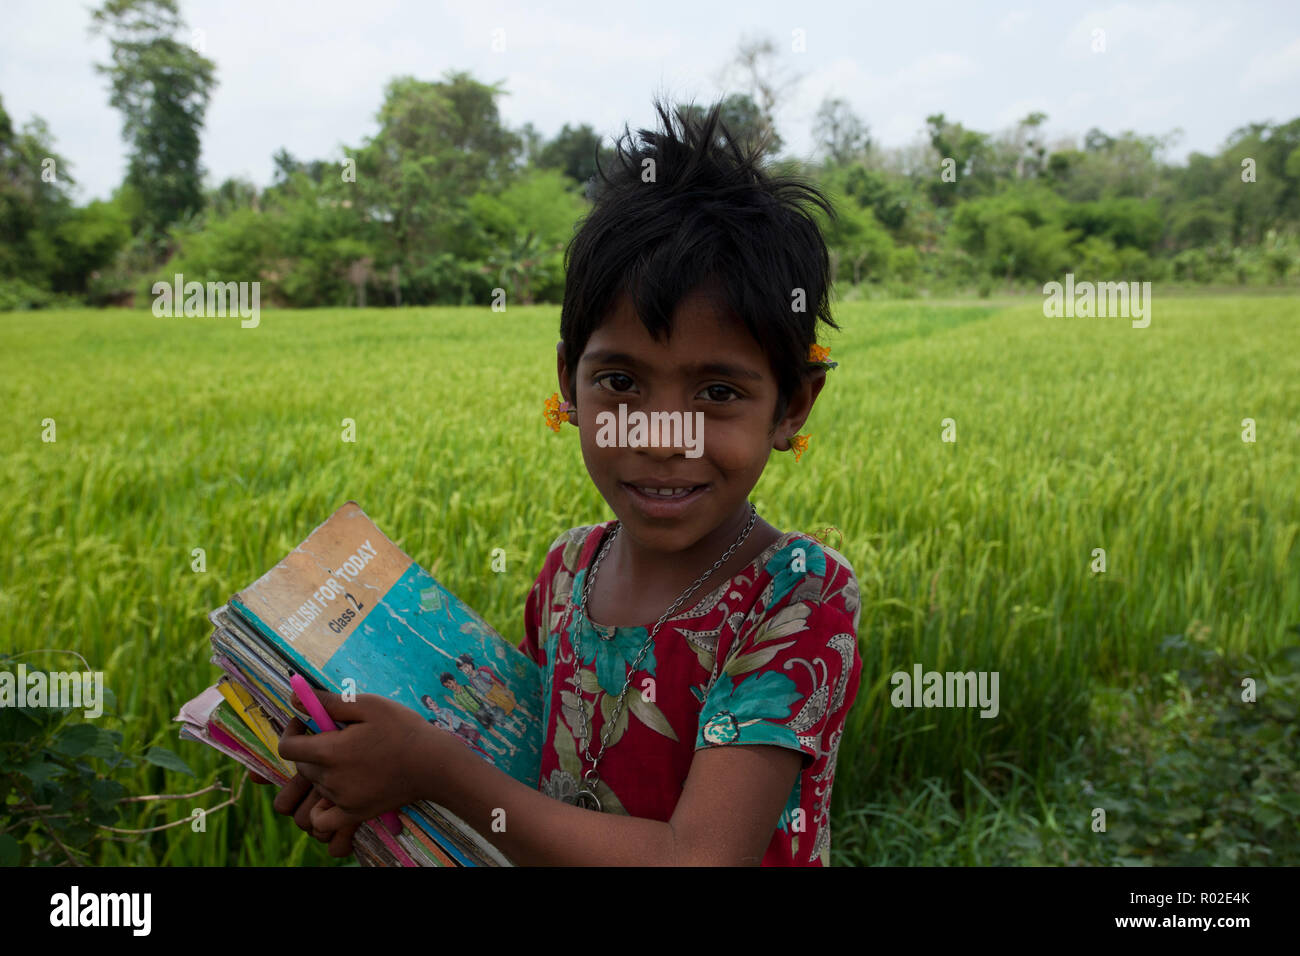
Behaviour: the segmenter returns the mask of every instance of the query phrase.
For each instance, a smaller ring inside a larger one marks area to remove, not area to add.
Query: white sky
[[[883,146],[901,146],[915,139],[933,111],[981,131],[998,131],[1035,109],[1048,113],[1048,141],[1096,126],[1112,134],[1128,128],[1150,135],[1184,131],[1170,158],[1216,150],[1232,129],[1252,121],[1286,121],[1300,114],[1300,2],[1105,2],[877,3],[749,2],[727,6],[669,0],[652,4],[554,3],[543,13],[527,2],[346,0],[179,0],[186,26],[203,31],[204,53],[217,64],[217,86],[207,113],[202,160],[212,185],[233,174],[268,184],[275,150],[283,146],[300,159],[339,159],[341,144],[358,145],[373,132],[386,80],[401,73],[435,81],[450,69],[466,70],[482,82],[502,81],[508,94],[498,99],[505,123],[515,128],[528,120],[549,137],[565,123],[589,123],[604,135],[652,124],[651,96],[662,88],[675,98],[709,102],[724,91],[719,76],[743,37],[770,36],[781,51],[781,68],[800,79],[776,117],[788,151],[809,154],[813,113],[826,94],[846,98]],[[36,114],[46,119],[84,199],[108,197],[126,169],[120,115],[109,107],[106,80],[92,66],[108,60],[106,39],[88,36],[91,4],[63,0],[6,0],[0,15],[0,97],[17,126]],[[791,52],[793,31],[805,30],[806,53]],[[1105,52],[1092,52],[1096,29],[1105,30]],[[504,30],[505,50],[492,51],[493,30]]]

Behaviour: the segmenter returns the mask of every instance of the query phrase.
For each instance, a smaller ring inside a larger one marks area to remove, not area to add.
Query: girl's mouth
[[[709,485],[705,484],[692,486],[687,488],[659,488],[648,486],[640,486],[622,482],[621,485],[640,511],[648,518],[662,519],[679,517],[683,512],[707,492]]]

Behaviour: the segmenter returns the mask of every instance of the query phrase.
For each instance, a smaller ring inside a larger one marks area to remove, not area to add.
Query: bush
[[[133,758],[121,750],[123,734],[77,719],[72,708],[40,707],[0,707],[0,866],[55,865],[96,865],[100,846],[120,819],[120,804],[129,791],[112,774],[138,766],[138,760],[194,776],[182,760],[166,748],[150,747]],[[107,688],[102,688],[106,714],[116,710],[116,699]]]
[[[1075,254],[1074,271],[1079,278],[1096,281],[1121,278],[1120,261],[1115,248],[1109,240],[1095,236],[1089,236],[1075,246]]]
[[[60,295],[17,278],[0,279],[0,312],[33,310],[38,309],[74,307],[79,304],[74,297]]]
[[[1072,263],[1071,242],[1075,234],[1066,229],[1062,221],[1063,200],[1041,187],[1025,187],[984,198],[969,200],[956,207],[952,223],[953,237],[958,245],[978,261],[984,274],[1007,280],[1026,279],[1041,283],[1067,272]]]
[[[1211,278],[1211,268],[1203,251],[1199,249],[1188,249],[1175,256],[1173,260],[1173,272],[1174,278],[1181,281],[1202,283],[1209,282]]]
[[[1300,730],[1296,722],[1300,685],[1300,646],[1287,647],[1266,661],[1248,655],[1232,661],[1207,641],[1208,629],[1167,637],[1161,647],[1171,658],[1171,668],[1130,688],[1099,696],[1094,715],[1102,740],[1102,778],[1096,782],[1095,806],[1108,810],[1107,842],[1113,843],[1118,862],[1193,866],[1297,863],[1291,848],[1300,836]]]
[[[914,283],[920,274],[921,266],[919,253],[914,246],[896,246],[890,256],[889,271],[892,276],[906,283]]]

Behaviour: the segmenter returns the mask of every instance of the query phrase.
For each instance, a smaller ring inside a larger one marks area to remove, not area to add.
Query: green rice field
[[[1040,300],[843,303],[835,313],[844,330],[824,338],[838,362],[804,431],[812,440],[801,462],[775,453],[752,497],[761,515],[783,530],[837,528],[861,584],[862,685],[840,747],[834,791],[832,860],[839,864],[1300,864],[1300,446],[1300,300],[1290,297],[1161,298],[1157,288],[1150,327],[1136,330],[1126,318],[1045,319]],[[237,788],[243,771],[211,750],[177,738],[179,705],[216,680],[205,613],[269,568],[346,499],[354,499],[401,546],[513,641],[521,638],[524,600],[549,544],[564,529],[613,517],[586,476],[575,432],[544,427],[542,401],[554,391],[558,306],[263,312],[258,328],[242,329],[238,318],[157,318],[145,310],[0,314],[0,653],[73,649],[104,674],[117,704],[95,723],[121,733],[123,749],[170,748],[198,777],[150,764],[90,765],[135,795],[192,793],[216,783]],[[93,862],[131,865],[340,864],[271,807],[273,788],[248,785],[198,833],[187,824],[136,834],[100,831]],[[926,670],[999,672],[1000,713],[986,720],[975,709],[893,707],[890,676],[919,662]],[[231,798],[216,789],[188,798],[123,803],[120,830],[156,829]],[[29,668],[78,669],[74,657],[24,656]],[[0,740],[0,775],[15,772],[13,745]],[[507,572],[491,572],[492,549],[506,551]],[[343,419],[355,421],[355,442],[342,442]],[[192,570],[194,548],[205,549],[206,571]],[[941,441],[944,419],[952,419],[957,441]]]

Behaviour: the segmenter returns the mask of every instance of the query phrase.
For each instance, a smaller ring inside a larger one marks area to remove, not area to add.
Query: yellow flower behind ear
[[[790,439],[790,444],[795,456],[795,461],[798,462],[804,452],[807,448],[810,436],[808,435],[797,434]]]
[[[813,343],[810,347],[809,353],[807,359],[807,365],[815,367],[819,367],[824,370],[828,371],[837,367],[839,363],[835,362],[829,360],[831,349]]]
[[[544,402],[544,416],[547,424],[554,432],[559,433],[563,422],[574,422],[575,407],[566,401],[561,401],[557,392]]]
[[[560,409],[560,401],[558,393],[554,393],[544,402],[544,416],[547,424],[553,432],[558,433],[561,429],[561,422],[566,416],[562,416]]]

